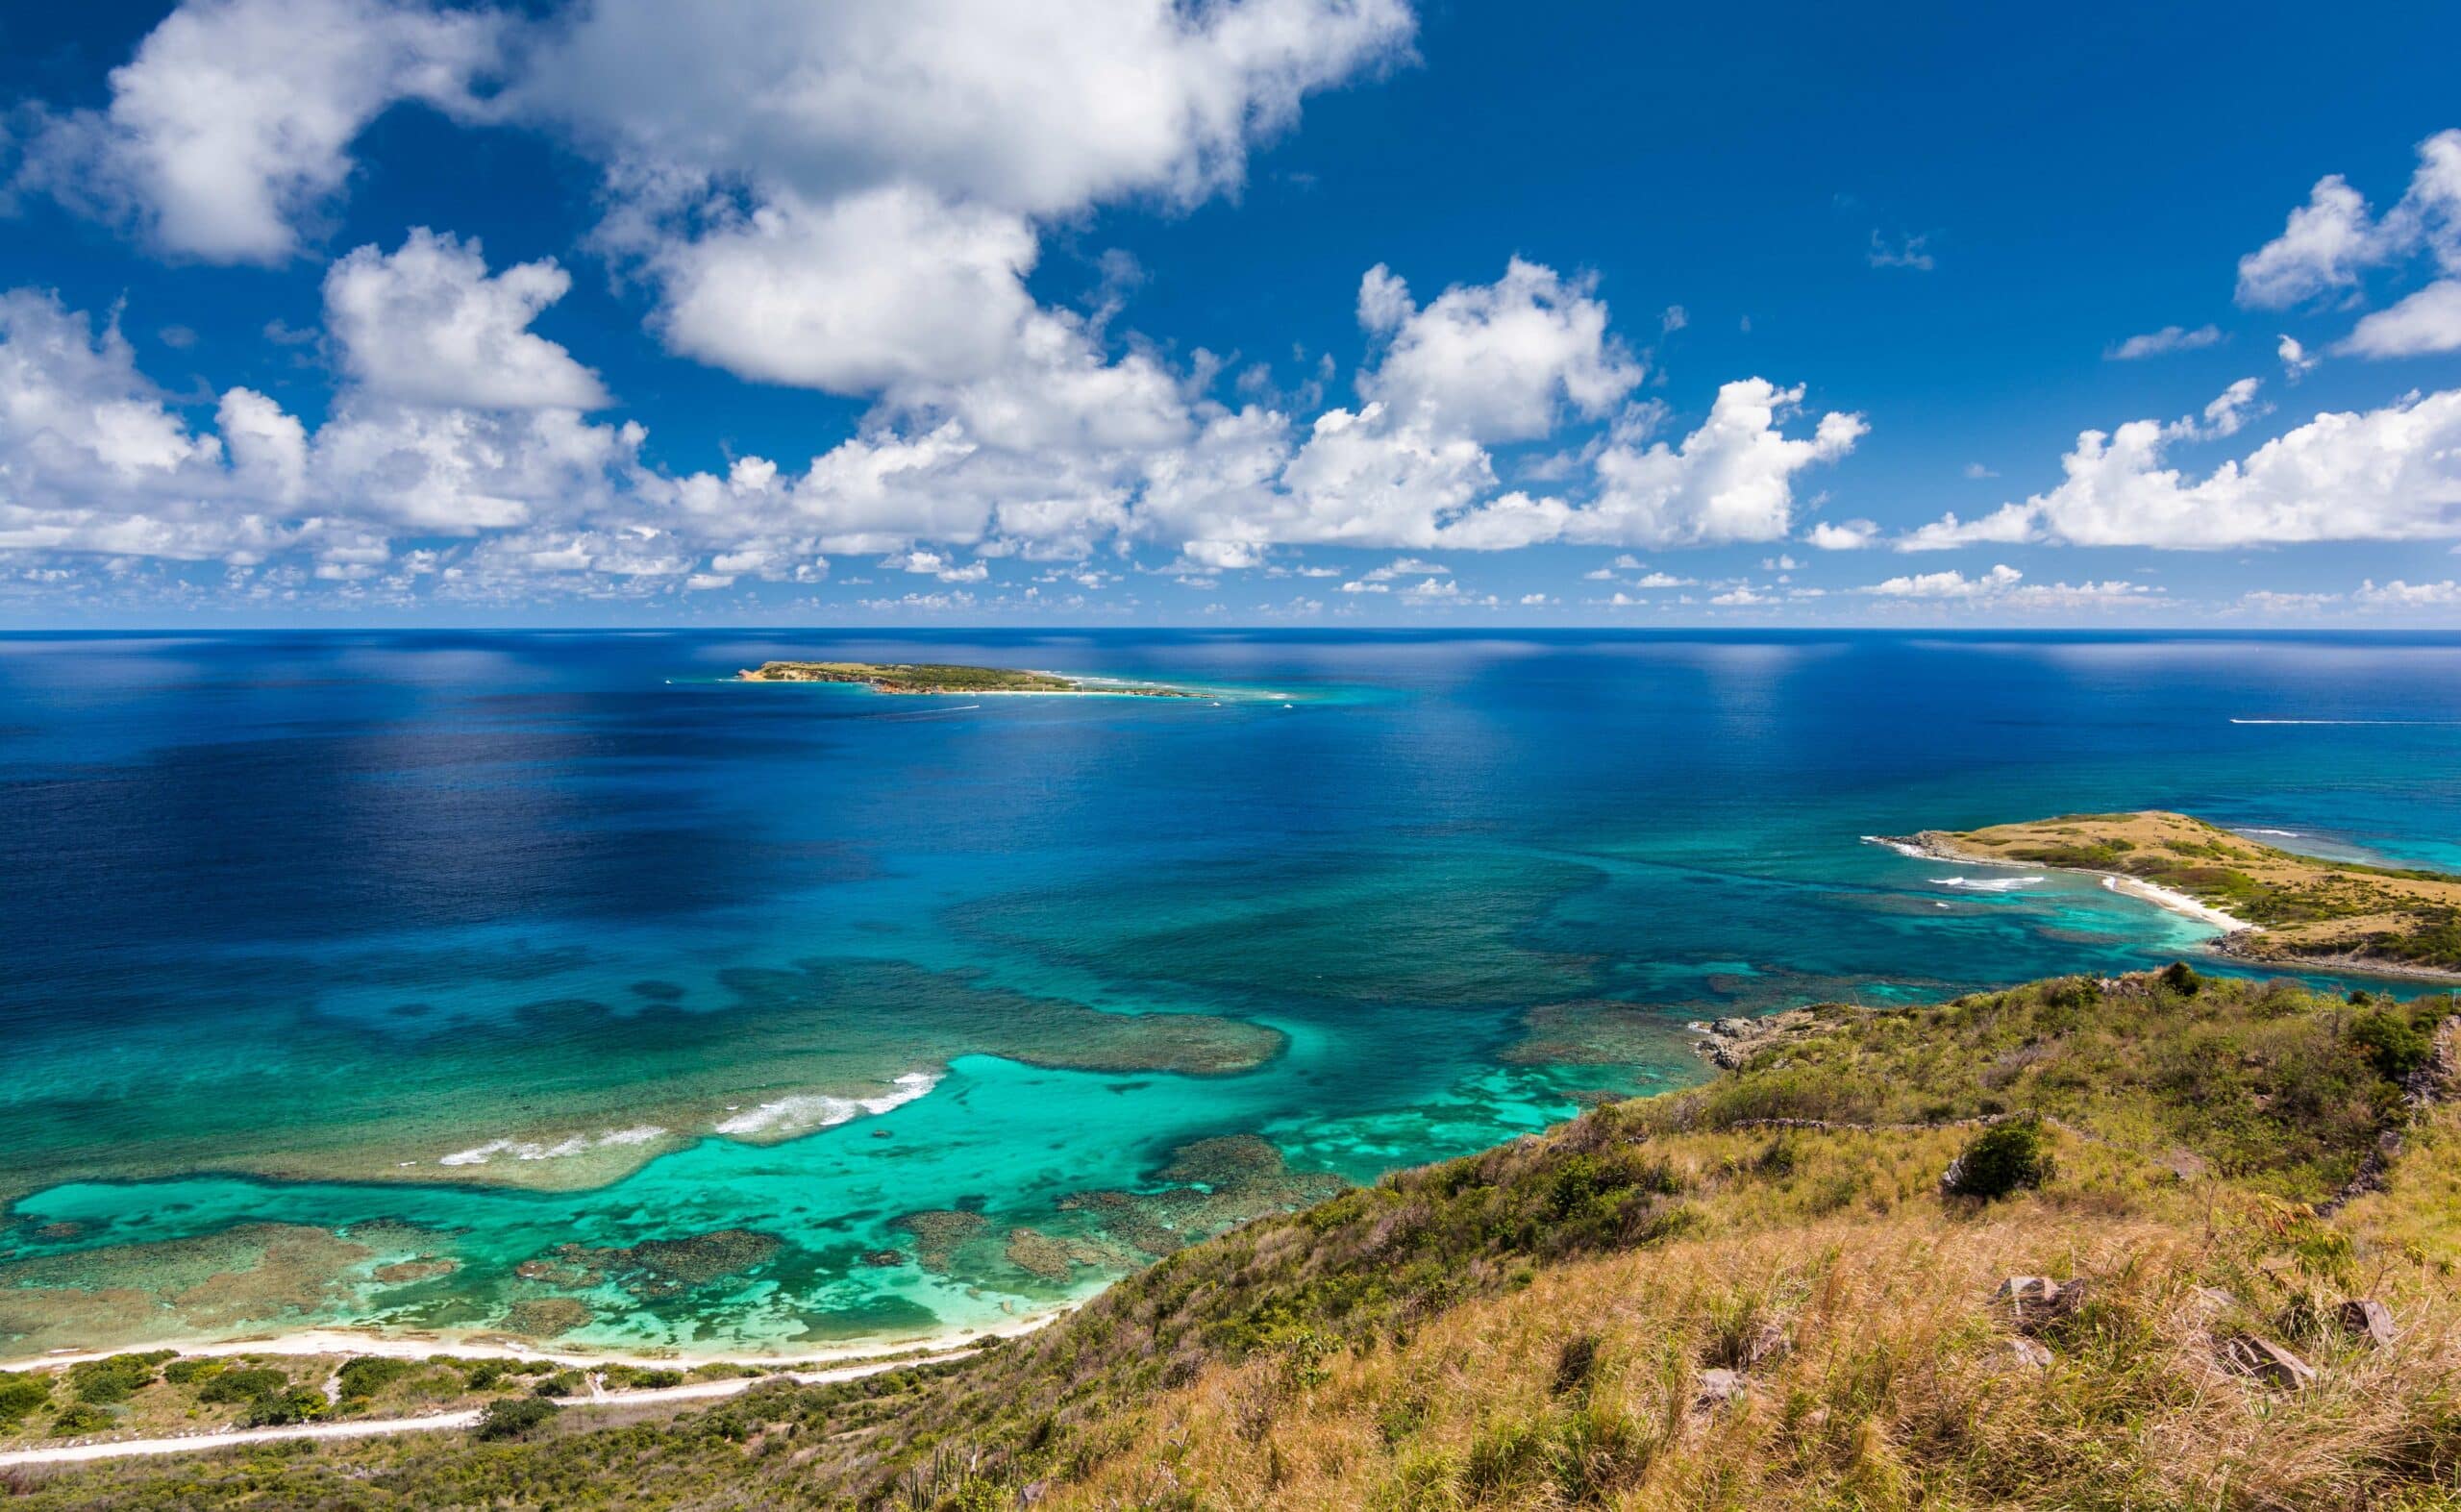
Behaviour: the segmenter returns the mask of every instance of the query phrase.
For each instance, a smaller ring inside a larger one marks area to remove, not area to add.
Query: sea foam
[[[927,1095],[938,1082],[937,1075],[914,1071],[895,1078],[892,1090],[867,1098],[848,1098],[823,1094],[797,1095],[763,1103],[715,1124],[715,1131],[728,1134],[802,1131],[838,1126],[860,1116],[882,1114]]]
[[[2033,885],[2047,880],[2042,876],[1986,879],[1973,879],[1961,876],[1928,879],[1934,885],[1986,892],[2006,892]]]
[[[526,1161],[570,1157],[597,1149],[647,1144],[667,1132],[660,1126],[641,1126],[620,1129],[605,1130],[595,1135],[576,1134],[554,1144],[500,1139],[440,1157],[437,1164],[453,1167],[485,1165],[500,1154]]]

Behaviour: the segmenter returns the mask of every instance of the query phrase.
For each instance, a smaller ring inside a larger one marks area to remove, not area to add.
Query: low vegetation
[[[0,1450],[33,1448],[65,1439],[143,1437],[236,1427],[281,1425],[330,1419],[415,1415],[426,1411],[478,1408],[508,1396],[557,1395],[543,1388],[560,1381],[563,1395],[587,1395],[584,1377],[555,1363],[435,1355],[422,1359],[366,1356],[241,1354],[181,1356],[170,1351],[119,1354],[57,1369],[0,1372]],[[684,1373],[607,1366],[616,1389],[684,1378]]]
[[[2354,1003],[2295,987],[2175,973],[2051,981],[1902,1012],[1827,1007],[1700,1088],[1601,1107],[1550,1134],[1394,1177],[1179,1252],[1049,1329],[952,1363],[816,1388],[768,1381],[708,1408],[609,1425],[530,1396],[489,1411],[503,1429],[66,1470],[24,1486],[26,1508],[2461,1508],[2461,1121],[2429,1094],[2460,1030],[2452,998]]]

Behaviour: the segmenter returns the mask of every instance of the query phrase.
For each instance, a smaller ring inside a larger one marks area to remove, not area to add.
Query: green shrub
[[[172,1361],[163,1368],[162,1375],[166,1383],[181,1386],[193,1385],[220,1373],[227,1368],[227,1361],[210,1356],[188,1356]]]
[[[2020,1189],[2038,1188],[2056,1175],[2039,1120],[2028,1118],[1994,1125],[1972,1141],[1951,1166],[1942,1185],[1950,1194],[1988,1201],[2001,1199]]]
[[[551,1400],[534,1396],[500,1400],[487,1404],[473,1431],[475,1437],[485,1440],[500,1440],[524,1436],[555,1416],[559,1410]]]
[[[248,1425],[254,1426],[288,1425],[315,1420],[326,1415],[331,1405],[320,1392],[311,1388],[302,1387],[276,1393],[269,1393],[255,1399],[247,1417]]]
[[[112,1427],[117,1421],[115,1415],[100,1406],[83,1402],[76,1402],[60,1409],[48,1432],[54,1437],[68,1437],[103,1431]]]
[[[0,1373],[0,1428],[12,1428],[21,1424],[27,1417],[49,1401],[52,1389],[51,1379],[46,1376],[28,1373]]]
[[[384,1357],[356,1357],[346,1362],[339,1370],[337,1378],[341,1396],[347,1400],[370,1400],[387,1386],[420,1369],[420,1364],[411,1360]]]
[[[2159,973],[2159,979],[2163,985],[2183,997],[2194,996],[2203,987],[2203,979],[2184,960],[2175,960]]]
[[[263,1400],[278,1397],[289,1389],[289,1378],[282,1370],[267,1367],[249,1367],[224,1371],[209,1379],[198,1392],[198,1401],[211,1404],[252,1404]]]
[[[2381,1077],[2399,1082],[2424,1064],[2433,1053],[2433,1042],[2403,1015],[2378,1009],[2361,1015],[2352,1022],[2348,1030],[2349,1041],[2364,1054]]]
[[[94,1404],[110,1404],[125,1401],[134,1392],[155,1382],[157,1367],[176,1357],[176,1351],[166,1351],[150,1352],[116,1354],[101,1360],[82,1362],[70,1368],[69,1376],[74,1394],[80,1401]]]

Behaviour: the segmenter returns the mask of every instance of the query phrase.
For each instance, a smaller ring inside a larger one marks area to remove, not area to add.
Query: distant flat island
[[[2152,811],[2074,815],[1957,831],[1927,830],[1911,837],[1876,837],[1908,852],[1947,860],[2039,866],[2098,874],[2111,886],[2212,921],[2228,930],[2216,944],[2225,954],[2252,961],[2461,979],[2461,877],[2422,869],[2403,869],[2327,859],[2277,849],[2179,812]]]
[[[1044,672],[954,664],[921,663],[876,664],[859,662],[773,660],[736,674],[737,680],[754,682],[850,683],[891,694],[1083,694],[1180,698],[1199,696],[1188,690],[1158,684],[1073,677]]]

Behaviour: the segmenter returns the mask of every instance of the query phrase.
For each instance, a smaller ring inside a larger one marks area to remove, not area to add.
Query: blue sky
[[[2461,622],[2461,114],[2449,84],[2461,15],[2429,8],[2097,8],[2043,21],[1960,8],[1777,7],[1726,14],[1312,0],[708,4],[684,28],[655,0],[486,7],[413,0],[191,0],[12,10],[0,18],[8,191],[0,248],[0,621],[12,625],[376,623],[2320,624],[2399,628]]]

